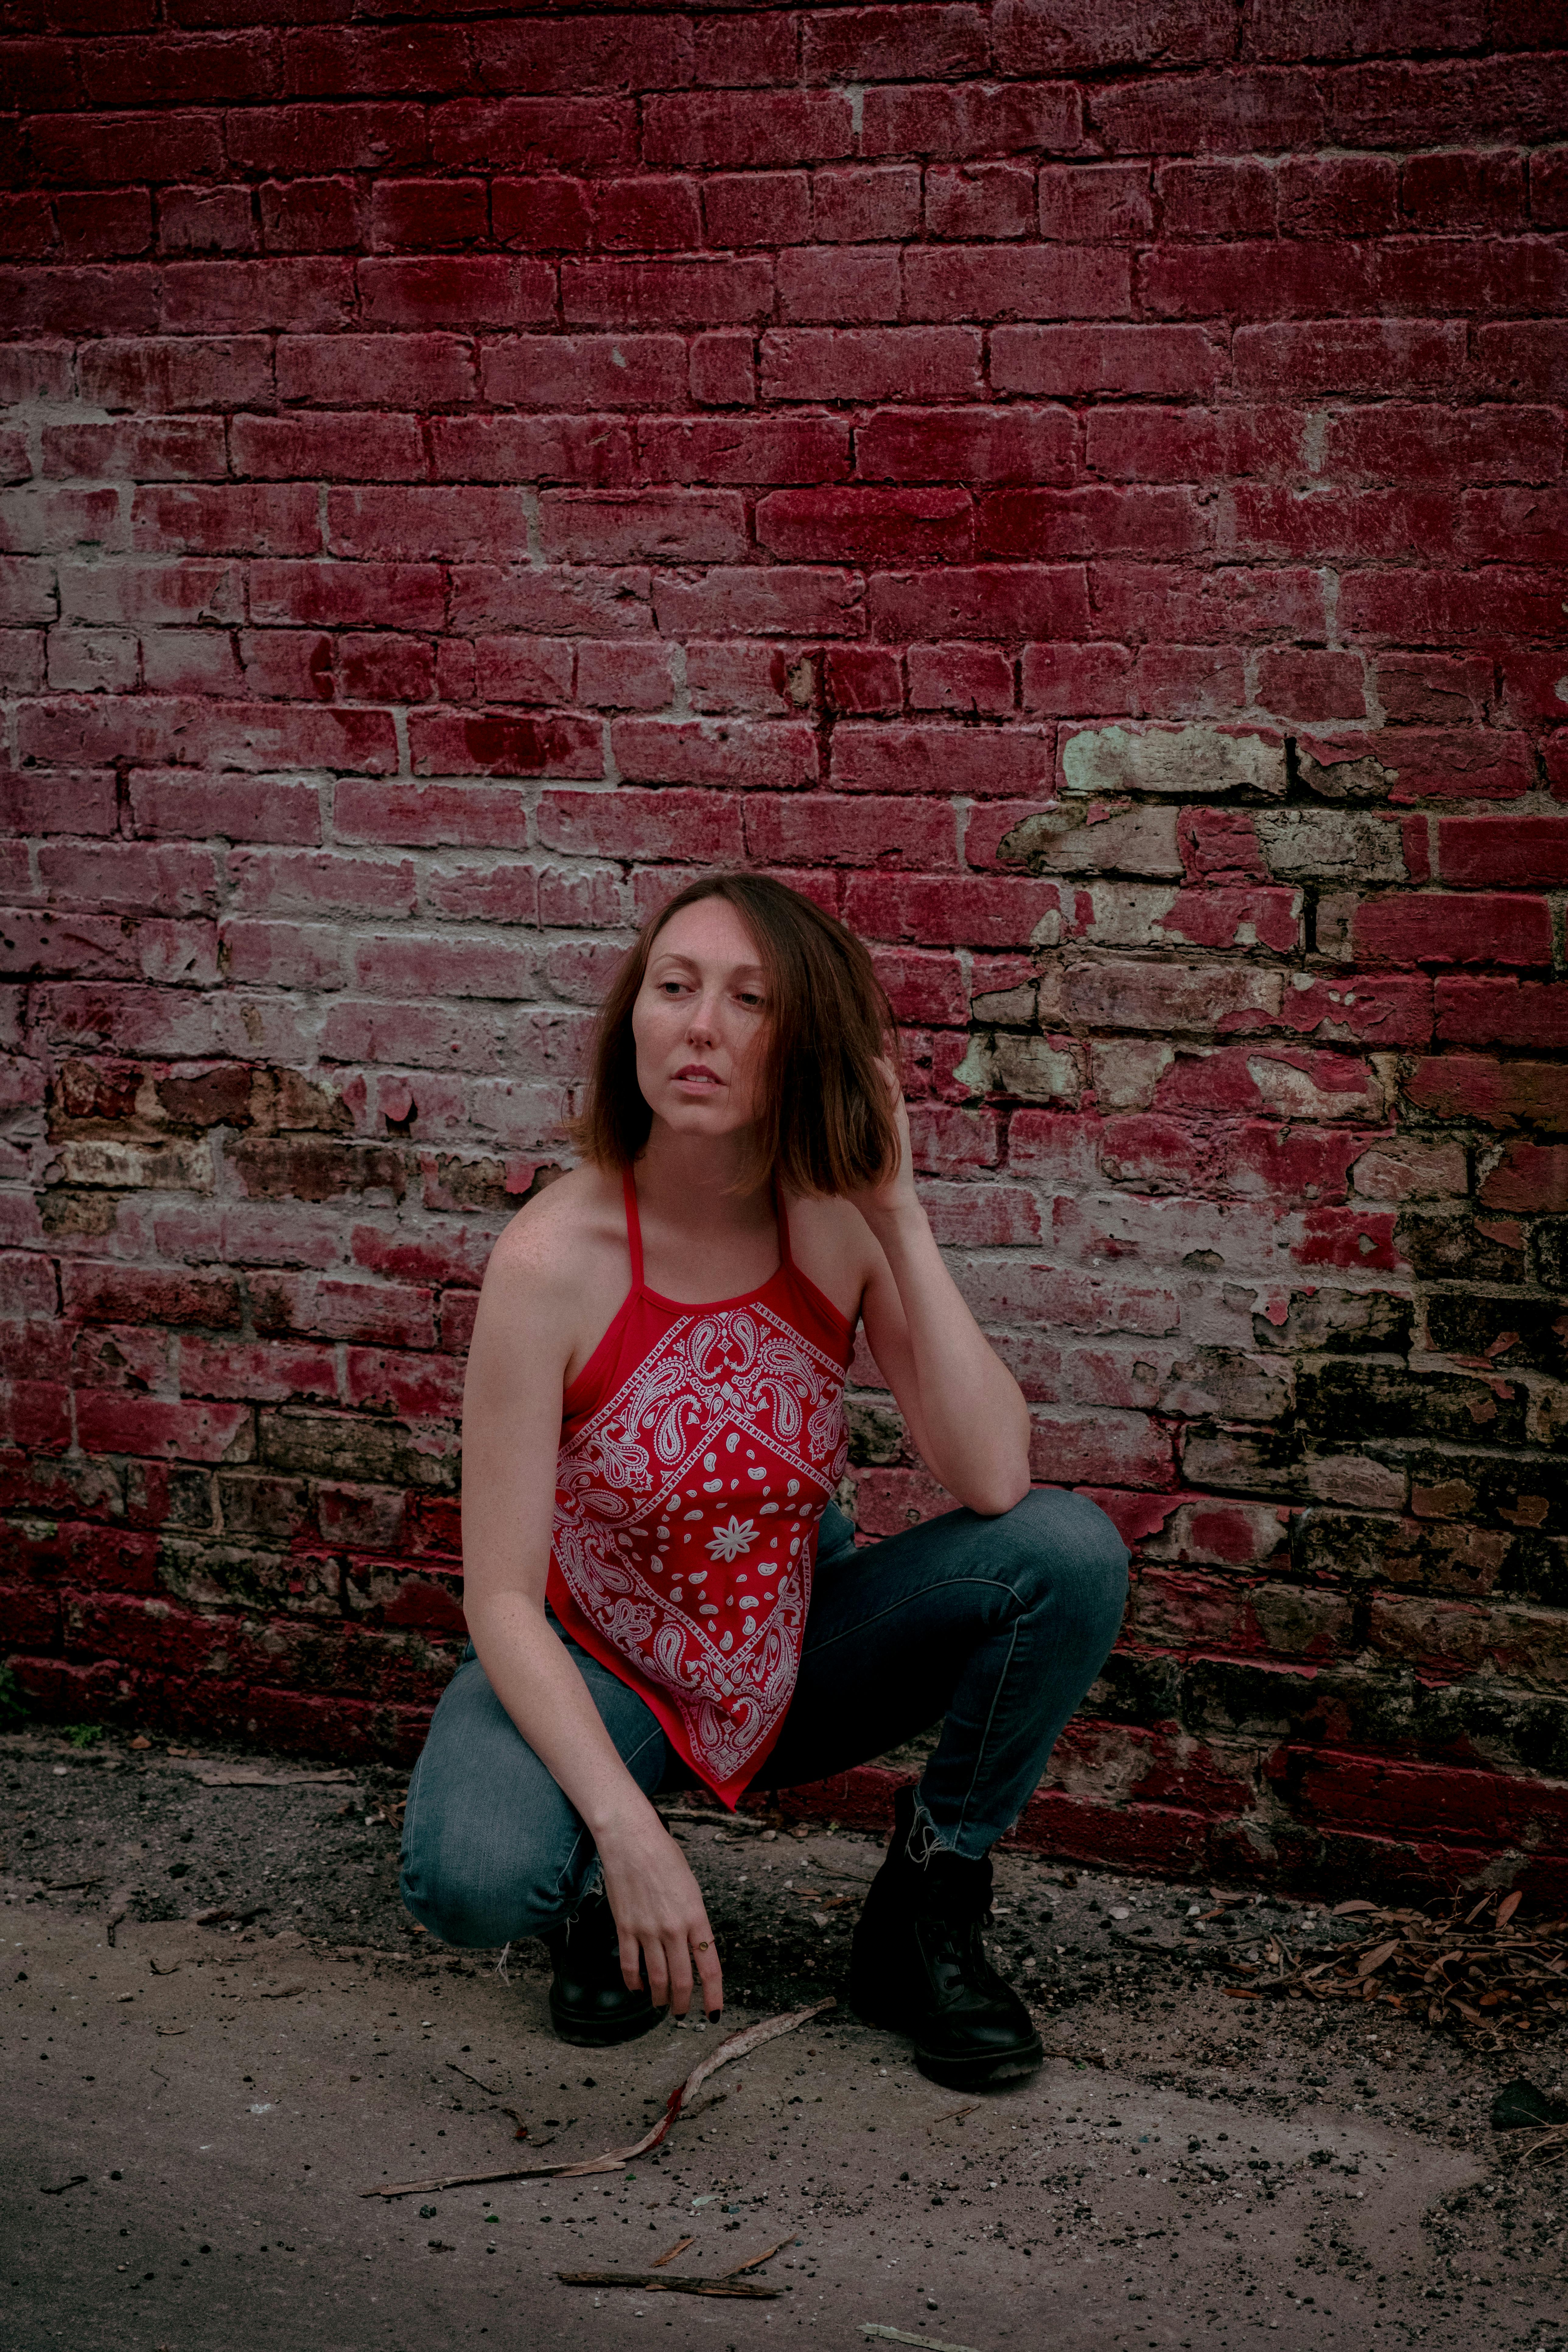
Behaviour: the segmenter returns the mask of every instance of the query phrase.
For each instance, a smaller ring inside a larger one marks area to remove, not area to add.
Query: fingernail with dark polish
[[[722,2012],[719,2008],[707,2012],[708,2022],[714,2023],[720,2021]]]

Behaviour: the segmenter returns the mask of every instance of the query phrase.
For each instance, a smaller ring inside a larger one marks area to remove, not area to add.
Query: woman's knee
[[[1037,1487],[994,1524],[1009,1554],[1013,1580],[1032,1605],[1047,1603],[1063,1633],[1072,1628],[1089,1647],[1099,1643],[1102,1654],[1113,1642],[1124,1612],[1128,1584],[1129,1551],[1110,1518],[1091,1498],[1058,1488]]]
[[[593,1866],[593,1851],[563,1805],[512,1810],[489,1804],[472,1787],[458,1791],[458,1802],[444,1804],[436,1790],[420,1790],[417,1780],[410,1793],[402,1858],[401,1889],[405,1904],[420,1924],[444,1942],[470,1948],[494,1948],[522,1937],[545,1934],[565,1916],[583,1889],[577,1883]]]

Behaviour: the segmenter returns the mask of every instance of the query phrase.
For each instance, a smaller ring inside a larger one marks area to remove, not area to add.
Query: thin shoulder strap
[[[644,1284],[644,1259],[637,1193],[633,1171],[629,1166],[622,1171],[633,1289],[640,1290]]]
[[[791,1251],[788,1221],[783,1189],[775,1174],[772,1183],[773,1197],[775,1213],[781,1265],[785,1269],[794,1272],[795,1268]]]

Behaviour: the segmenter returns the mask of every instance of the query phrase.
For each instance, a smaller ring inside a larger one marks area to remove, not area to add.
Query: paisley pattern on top
[[[847,1462],[843,1388],[852,1334],[828,1302],[793,1266],[780,1203],[781,1267],[748,1299],[696,1308],[660,1299],[643,1286],[634,1192],[628,1181],[628,1236],[633,1245],[634,1286],[590,1364],[568,1394],[558,1465],[549,1599],[565,1630],[648,1701],[674,1744],[704,1782],[731,1805],[760,1767],[782,1727],[798,1672],[820,1517]]]

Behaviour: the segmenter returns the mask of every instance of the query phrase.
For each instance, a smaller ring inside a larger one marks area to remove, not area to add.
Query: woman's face
[[[733,906],[715,897],[682,908],[659,930],[631,1014],[639,1087],[653,1114],[676,1134],[719,1137],[746,1128],[755,1117],[756,1091],[769,1018],[765,975],[755,941]]]

